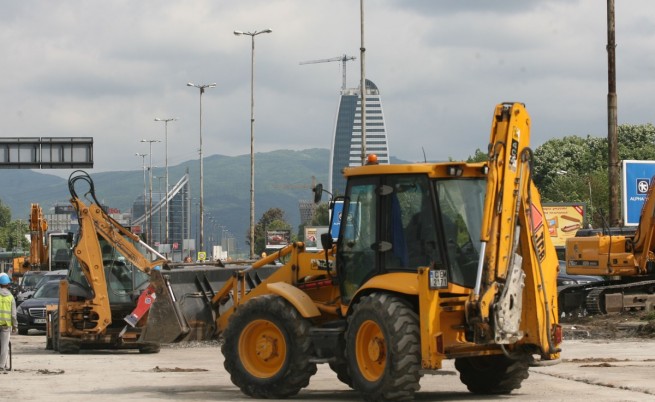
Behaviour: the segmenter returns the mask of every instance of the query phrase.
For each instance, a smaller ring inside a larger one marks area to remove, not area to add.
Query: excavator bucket
[[[212,298],[232,276],[248,267],[243,265],[231,266],[224,267],[199,265],[178,267],[169,270],[153,271],[151,275],[151,286],[155,291],[154,301],[149,311],[146,323],[142,328],[139,340],[143,342],[151,342],[168,343],[217,339],[218,335],[216,324],[217,314],[211,303]],[[266,266],[257,270],[257,281],[267,277],[279,267],[275,266]]]
[[[171,343],[177,341],[189,332],[189,327],[177,303],[169,281],[160,270],[155,270],[151,272],[151,286],[155,292],[155,298],[148,312],[147,321],[146,325],[142,329],[139,340],[142,342],[148,342]]]

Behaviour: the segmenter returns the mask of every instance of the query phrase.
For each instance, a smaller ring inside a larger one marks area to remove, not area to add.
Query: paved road
[[[15,371],[0,376],[0,399],[10,395],[12,401],[115,401],[119,400],[152,401],[180,400],[199,401],[250,401],[231,382],[222,365],[223,359],[217,346],[207,345],[192,347],[163,348],[160,354],[142,355],[132,351],[109,352],[101,351],[84,351],[78,355],[60,355],[44,350],[45,338],[41,333],[13,337]],[[420,391],[416,396],[416,401],[486,401],[490,400],[519,401],[578,401],[582,400],[605,401],[636,401],[655,400],[655,341],[622,340],[617,342],[599,341],[568,341],[565,345],[562,363],[556,366],[531,369],[529,379],[524,382],[522,387],[509,396],[482,397],[470,394],[460,382],[451,361],[436,375],[428,375],[423,378]],[[312,379],[309,387],[291,400],[298,401],[358,401],[358,395],[339,382],[326,365],[320,365],[318,373]]]

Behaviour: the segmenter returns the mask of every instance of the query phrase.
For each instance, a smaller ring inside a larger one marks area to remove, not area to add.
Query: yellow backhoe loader
[[[211,300],[217,327],[223,338],[224,367],[244,394],[257,398],[286,398],[294,395],[307,386],[319,363],[328,363],[341,381],[359,392],[366,401],[412,400],[424,374],[441,368],[444,359],[454,359],[462,382],[475,394],[506,394],[520,387],[531,365],[547,365],[558,361],[563,333],[558,323],[557,277],[558,259],[548,233],[538,193],[532,182],[532,153],[529,147],[530,119],[522,103],[499,104],[494,111],[488,163],[447,162],[398,165],[369,165],[343,169],[348,182],[345,195],[332,201],[343,201],[343,210],[336,215],[330,231],[322,236],[324,251],[308,252],[302,242],[294,243],[238,272]],[[258,278],[258,269],[279,258],[287,262],[265,279]],[[147,323],[144,335],[156,337],[157,326]],[[317,198],[324,191],[317,184],[315,191]],[[159,297],[152,307],[158,309]]]

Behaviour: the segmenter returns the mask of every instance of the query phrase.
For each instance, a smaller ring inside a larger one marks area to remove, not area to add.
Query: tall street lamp
[[[250,253],[250,258],[254,258],[254,229],[255,225],[254,208],[254,121],[254,71],[255,49],[255,36],[265,33],[271,33],[272,29],[267,29],[259,31],[247,32],[234,30],[234,35],[238,36],[243,35],[251,36],[251,108],[250,131],[250,166],[251,170],[250,185]]]
[[[147,214],[146,193],[146,176],[145,157],[149,155],[147,154],[135,153],[136,156],[142,157],[143,179],[144,191],[143,195],[144,215],[144,219],[145,219],[143,232],[145,233],[147,225],[148,220],[147,219]],[[148,242],[147,235],[144,241]]]
[[[153,184],[152,179],[153,181],[152,168],[152,142],[162,142],[159,140],[154,140],[142,139],[141,142],[144,143],[149,143],[149,153],[150,151],[149,158],[149,212],[148,210],[149,215],[148,224],[149,222],[148,229],[148,239],[150,244],[152,245],[152,190]]]
[[[167,126],[170,121],[175,121],[179,118],[154,118],[154,122],[155,121],[165,122],[165,244],[169,244],[169,211],[168,198],[169,184],[168,161],[168,149],[167,142],[168,144]]]
[[[203,208],[204,190],[203,167],[202,144],[202,96],[206,88],[215,88],[217,83],[207,84],[196,84],[189,82],[187,86],[198,88],[200,93],[199,108],[200,112],[199,117],[199,148],[200,170],[200,192],[199,215],[199,239],[200,243],[198,251],[204,251],[204,233],[203,235],[204,227]]]

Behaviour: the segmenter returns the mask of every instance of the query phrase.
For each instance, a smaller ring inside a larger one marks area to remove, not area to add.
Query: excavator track
[[[575,310],[574,306],[563,302],[563,300],[572,300],[576,292],[582,292],[584,295],[583,303],[577,307],[585,307],[586,314],[593,315],[600,314],[617,313],[630,310],[641,309],[650,311],[655,310],[655,280],[648,280],[629,283],[613,284],[609,283],[587,284],[583,286],[574,286],[569,288],[563,289],[560,295],[560,303],[563,303],[562,307],[562,311],[569,313]],[[581,295],[577,299],[582,300]]]
[[[612,287],[605,287],[593,289],[588,293],[585,299],[585,304],[588,315],[594,315],[605,314],[604,307],[602,302],[604,293],[607,289]]]

